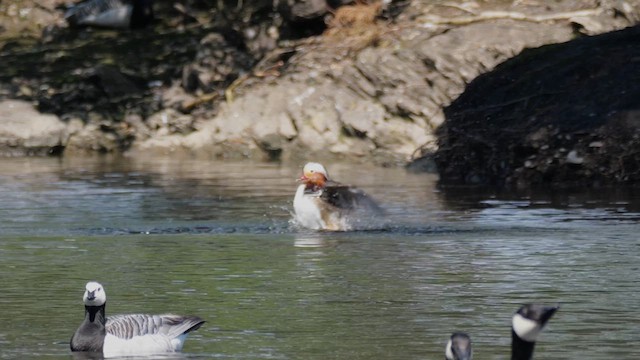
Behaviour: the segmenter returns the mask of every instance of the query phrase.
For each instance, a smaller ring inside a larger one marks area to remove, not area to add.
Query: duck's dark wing
[[[378,204],[368,195],[362,190],[348,186],[339,184],[331,184],[326,187],[320,196],[320,198],[335,207],[344,210],[364,209],[378,213],[382,213],[382,210]]]

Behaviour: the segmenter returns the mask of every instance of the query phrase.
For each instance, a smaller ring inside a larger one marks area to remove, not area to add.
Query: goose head
[[[304,167],[302,176],[298,180],[304,183],[307,189],[318,190],[323,188],[328,180],[328,174],[324,166],[319,163],[313,162],[308,162]]]
[[[468,334],[461,332],[454,332],[451,336],[446,346],[445,353],[446,360],[472,360],[472,353],[471,340]]]
[[[103,287],[100,283],[96,282],[89,282],[86,284],[85,291],[83,297],[83,302],[85,306],[103,306],[106,302],[106,294]]]
[[[528,304],[522,306],[514,315],[512,319],[512,328],[515,334],[522,340],[532,343],[536,342],[537,338],[544,328],[549,319],[550,319],[559,308],[559,306],[546,306],[538,304]]]

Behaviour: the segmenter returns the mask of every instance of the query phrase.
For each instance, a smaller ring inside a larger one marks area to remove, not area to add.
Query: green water
[[[0,359],[71,359],[67,342],[83,318],[82,296],[85,282],[96,279],[106,287],[109,314],[145,312],[195,314],[208,321],[187,339],[182,358],[283,359],[441,359],[449,333],[462,329],[472,335],[475,359],[508,359],[510,339],[509,318],[521,303],[536,301],[561,305],[536,347],[536,359],[638,359],[640,309],[638,273],[640,254],[638,199],[632,193],[579,196],[568,194],[516,196],[437,191],[435,177],[357,164],[326,164],[334,178],[358,185],[374,195],[388,212],[389,221],[376,232],[318,233],[297,229],[290,224],[291,203],[300,164],[226,163],[195,160],[134,159],[2,159],[0,169]]]

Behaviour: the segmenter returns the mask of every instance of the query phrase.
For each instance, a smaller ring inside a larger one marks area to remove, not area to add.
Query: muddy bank
[[[624,28],[638,21],[639,5],[623,1],[563,0],[549,5],[536,2],[392,2],[381,4],[341,6],[348,2],[294,1],[275,8],[272,2],[260,1],[237,8],[237,2],[206,2],[186,1],[157,5],[155,25],[136,31],[69,29],[62,23],[54,0],[46,7],[55,20],[42,27],[39,37],[29,40],[4,37],[0,58],[6,66],[0,71],[0,98],[28,100],[42,112],[55,114],[67,127],[56,148],[64,154],[106,152],[185,154],[203,157],[277,159],[320,157],[344,157],[397,166],[439,149],[437,129],[451,117],[442,110],[457,98],[471,81],[524,50]]]

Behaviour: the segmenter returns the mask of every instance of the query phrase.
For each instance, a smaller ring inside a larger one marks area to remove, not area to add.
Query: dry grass
[[[380,36],[387,30],[386,24],[380,24],[378,19],[381,14],[383,9],[383,5],[382,1],[375,1],[370,3],[360,0],[356,4],[343,6],[336,9],[333,13],[333,18],[328,24],[328,28],[325,32],[324,37],[325,42],[346,47],[352,50],[358,50],[374,44],[380,40]]]
[[[367,26],[375,23],[377,18],[382,12],[382,1],[377,1],[370,3],[363,1],[359,1],[355,4],[342,6],[335,10],[333,19],[328,23],[330,29],[353,28]]]

